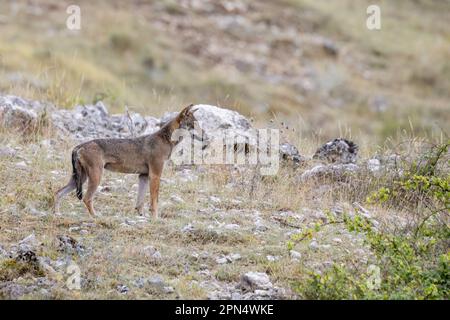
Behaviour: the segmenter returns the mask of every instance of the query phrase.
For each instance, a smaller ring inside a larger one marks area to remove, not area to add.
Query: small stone
[[[164,293],[169,294],[173,293],[175,291],[173,287],[169,286],[167,286],[163,287],[163,289]]]
[[[15,165],[16,168],[20,169],[24,169],[28,168],[28,165],[24,162],[26,161],[19,161],[21,162],[17,162]]]
[[[39,244],[34,233],[31,234],[20,241],[19,240],[18,246],[19,244],[19,250],[26,251],[34,251]]]
[[[271,291],[269,290],[262,290],[258,289],[254,291],[254,294],[258,296],[265,297],[269,296],[271,295]]]
[[[147,246],[143,248],[141,252],[148,260],[150,262],[155,263],[153,262],[158,262],[162,259],[162,255],[161,254],[155,247],[151,246]]]
[[[125,219],[125,224],[130,225],[128,226],[132,226],[136,225],[137,222],[134,220],[129,219]]]
[[[295,259],[300,260],[301,258],[301,253],[293,250],[290,250],[290,255],[291,259]]]
[[[125,285],[118,285],[116,288],[119,293],[123,294],[127,294],[129,292],[129,288]]]
[[[238,253],[233,253],[229,255],[228,254],[228,258],[233,261],[236,261],[241,259],[241,255]]]
[[[279,256],[277,256],[267,255],[266,257],[268,261],[273,262],[279,260]]]
[[[81,227],[77,226],[73,226],[75,227],[70,227],[69,230],[69,232],[76,232],[81,230]]]
[[[217,259],[215,260],[217,264],[226,264],[228,261],[226,257],[217,257],[219,258],[215,258]]]
[[[157,275],[155,276],[153,276],[148,279],[147,280],[145,285],[151,290],[153,291],[153,290],[158,292],[161,293],[171,293],[170,290],[171,287],[167,286],[164,280],[161,276]]]
[[[153,259],[156,260],[160,260],[162,257],[161,253],[158,251],[156,251],[152,256]]]
[[[7,147],[0,147],[0,158],[5,157],[14,157],[16,154],[16,150],[10,147],[6,146]]]
[[[172,195],[170,198],[170,200],[174,202],[174,203],[181,204],[185,202],[180,196],[176,195]]]
[[[342,243],[342,239],[338,238],[333,238],[332,241],[336,243]]]
[[[184,233],[186,233],[191,232],[195,230],[194,226],[192,224],[188,224],[186,225],[180,230]]]
[[[38,210],[35,208],[31,206],[29,206],[28,209],[30,213],[31,214],[35,216],[46,216],[47,214],[46,212]]]
[[[4,250],[2,246],[0,246],[0,258],[6,258],[8,255],[7,251],[5,249]]]
[[[224,226],[224,229],[231,230],[236,230],[240,228],[240,226],[236,224],[228,224]]]
[[[269,228],[266,226],[262,224],[257,224],[253,229],[254,231],[261,232],[266,232]]]
[[[140,277],[134,281],[134,285],[139,288],[143,288],[145,286],[145,282],[146,282],[144,278]]]
[[[317,243],[318,242],[314,240],[310,242],[309,247],[311,249],[315,251],[319,249],[319,244]]]
[[[214,204],[220,204],[221,202],[220,198],[214,196],[210,196],[209,199],[210,202]]]
[[[372,172],[376,172],[380,170],[381,168],[381,163],[379,159],[377,159],[373,158],[375,159],[370,159],[367,161],[367,165],[368,169]]]

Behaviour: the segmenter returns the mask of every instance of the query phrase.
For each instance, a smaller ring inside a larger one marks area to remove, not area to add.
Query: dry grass
[[[339,207],[348,213],[354,210],[351,204],[355,201],[362,203],[382,222],[391,223],[393,217],[408,216],[398,209],[367,205],[365,201],[366,196],[379,186],[375,183],[368,183],[369,176],[357,176],[347,185],[329,181],[298,183],[298,175],[307,168],[295,170],[283,166],[277,176],[251,179],[254,169],[250,168],[238,173],[225,168],[213,167],[203,173],[199,172],[195,181],[185,182],[179,169],[170,166],[166,168],[160,197],[163,217],[156,221],[138,218],[134,211],[137,183],[136,176],[106,173],[94,205],[103,216],[93,219],[87,213],[81,202],[71,195],[63,201],[60,217],[50,213],[54,191],[68,180],[70,169],[68,158],[72,142],[58,139],[38,137],[32,142],[24,142],[4,131],[0,136],[1,145],[10,145],[18,149],[17,156],[10,158],[0,158],[0,178],[3,182],[0,188],[0,223],[2,227],[0,242],[7,249],[33,232],[42,244],[39,255],[55,261],[64,257],[75,262],[81,269],[82,291],[68,289],[65,282],[68,276],[64,268],[57,270],[57,276],[46,274],[54,283],[46,293],[34,291],[22,298],[89,299],[99,298],[168,299],[174,298],[203,299],[211,293],[210,284],[231,285],[238,283],[240,275],[248,271],[267,272],[275,285],[290,289],[292,284],[307,276],[307,270],[322,270],[335,262],[357,265],[370,259],[370,253],[364,251],[363,243],[338,225],[324,229],[314,236],[320,248],[312,250],[307,243],[295,243],[293,249],[303,254],[300,262],[290,261],[288,246],[292,235],[310,227],[323,218],[323,212]],[[56,238],[62,234],[70,235],[83,245],[85,252],[81,255],[60,252]],[[138,279],[151,277],[157,275],[162,276],[166,283],[175,289],[173,293],[164,293],[150,286],[139,286],[135,284]],[[241,259],[225,264],[217,264],[216,258],[239,252]],[[152,260],[143,253],[148,245],[156,248],[161,254],[161,259]],[[26,271],[21,277],[23,284],[33,284],[37,276]],[[255,232],[255,220],[260,220],[268,229],[263,232]],[[118,293],[117,285],[126,285],[131,289],[126,295]],[[177,195],[185,201],[181,203],[171,201],[171,195]],[[190,232],[181,231],[189,223],[195,228]],[[26,161],[27,168],[16,167],[16,162]],[[220,203],[211,202],[210,196],[219,197]],[[209,270],[210,276],[200,273],[204,269]],[[276,261],[269,261],[267,255],[276,257]],[[237,229],[224,226],[238,224]],[[366,182],[365,188],[361,188],[361,180]]]

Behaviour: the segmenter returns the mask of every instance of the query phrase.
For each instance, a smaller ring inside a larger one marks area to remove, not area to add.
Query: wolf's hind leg
[[[83,198],[83,201],[89,212],[92,216],[96,216],[96,213],[93,206],[93,198],[96,191],[100,183],[102,174],[103,172],[103,167],[99,166],[100,167],[91,167],[88,172],[88,187],[86,192]]]
[[[136,209],[138,213],[138,214],[142,215],[143,213],[143,207],[144,207],[146,190],[148,183],[148,175],[146,174],[140,174],[139,177],[138,193],[135,210]]]

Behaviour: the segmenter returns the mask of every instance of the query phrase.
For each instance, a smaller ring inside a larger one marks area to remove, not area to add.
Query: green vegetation
[[[377,202],[384,205],[409,206],[409,222],[400,229],[393,230],[387,226],[375,227],[369,219],[358,215],[351,217],[345,214],[340,221],[331,216],[330,223],[342,223],[349,231],[363,235],[366,243],[375,255],[374,260],[366,266],[361,266],[357,269],[348,266],[336,264],[323,273],[311,272],[307,281],[297,284],[297,290],[302,296],[312,299],[448,299],[450,295],[450,253],[449,249],[450,229],[448,223],[448,214],[450,207],[450,176],[448,172],[449,161],[446,157],[450,141],[434,148],[421,157],[427,160],[423,163],[414,163],[409,170],[402,175],[401,180],[394,180],[390,187],[382,187],[368,198],[369,203]],[[309,229],[295,239],[301,240],[312,237],[313,231]],[[319,231],[322,225],[318,224],[315,231]],[[380,273],[374,275],[374,270]]]

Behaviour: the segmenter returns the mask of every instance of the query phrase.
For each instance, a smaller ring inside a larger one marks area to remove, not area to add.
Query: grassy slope
[[[179,297],[187,299],[206,298],[214,283],[223,286],[236,284],[243,273],[250,271],[268,272],[274,284],[292,290],[292,280],[298,281],[307,276],[306,269],[321,270],[330,266],[333,262],[351,265],[365,264],[370,257],[359,238],[341,228],[327,228],[314,236],[320,247],[316,250],[309,249],[308,242],[296,244],[293,248],[302,254],[301,263],[291,261],[288,248],[290,235],[313,225],[322,218],[321,211],[338,207],[351,211],[350,199],[364,202],[364,192],[356,196],[326,186],[319,188],[313,183],[297,184],[298,173],[287,168],[281,170],[277,176],[266,179],[248,179],[254,170],[231,176],[229,169],[211,168],[192,182],[183,181],[183,175],[170,166],[165,169],[160,198],[162,218],[157,221],[140,220],[134,210],[137,187],[136,175],[120,175],[106,172],[94,204],[102,217],[93,219],[87,213],[82,203],[72,194],[63,200],[60,217],[51,214],[53,192],[67,181],[70,170],[67,152],[73,142],[55,140],[51,147],[41,139],[37,142],[24,144],[11,134],[1,133],[0,138],[1,145],[13,145],[19,150],[16,157],[0,157],[0,179],[5,182],[0,187],[0,223],[1,227],[0,242],[4,248],[8,248],[33,232],[42,244],[37,254],[55,261],[60,258],[71,259],[80,267],[83,290],[68,290],[65,282],[69,275],[64,268],[57,270],[57,275],[45,274],[54,285],[46,292],[36,291],[21,298],[172,298]],[[136,279],[160,275],[175,289],[174,293],[164,294],[135,286]],[[57,235],[71,235],[87,249],[84,256],[62,253],[58,250]],[[146,246],[154,246],[162,255],[162,259],[152,263],[142,252]],[[216,263],[216,257],[238,252],[243,259],[223,265]],[[36,283],[35,276],[25,275],[15,283],[29,285]],[[380,221],[384,221],[386,209],[373,207],[373,213]],[[269,230],[259,233],[254,231],[257,216]],[[121,283],[131,288],[129,294],[123,296],[115,289]],[[183,233],[182,228],[189,224],[195,226],[195,233]],[[174,194],[184,199],[184,204],[169,200]],[[281,212],[290,212],[300,218],[282,217]],[[239,224],[239,229],[225,229],[225,224]],[[210,201],[210,196],[217,197],[222,201],[218,204]],[[27,168],[16,166],[24,158]],[[198,272],[206,268],[210,271],[210,276]],[[267,255],[278,257],[278,261],[269,261]],[[335,238],[342,240],[337,246]],[[71,227],[80,228],[70,232]],[[232,187],[223,187],[231,183]]]

